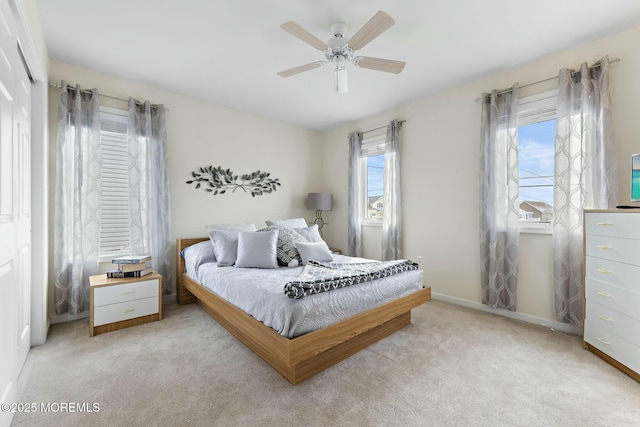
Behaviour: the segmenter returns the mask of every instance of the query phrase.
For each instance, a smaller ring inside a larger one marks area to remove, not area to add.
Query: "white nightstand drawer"
[[[586,256],[585,276],[588,280],[590,278],[636,292],[640,292],[640,266],[636,266],[619,262],[594,257]]]
[[[586,255],[634,265],[640,265],[640,240],[634,240],[607,236],[591,235],[587,234],[585,241],[585,249]]]
[[[588,234],[626,238],[631,239],[640,239],[640,228],[638,225],[638,213],[632,213],[616,212],[615,214],[599,212],[589,212],[585,217],[585,233]]]
[[[640,292],[636,292],[588,277],[585,280],[585,295],[588,302],[591,301],[606,307],[625,314],[630,317],[640,320],[640,310],[637,308],[640,307]]]
[[[603,325],[597,323],[593,324],[587,319],[585,326],[585,330],[584,341],[597,348],[614,359],[636,372],[640,372],[640,348],[632,343],[600,327]]]
[[[159,286],[157,278],[149,280],[139,281],[109,286],[97,287],[94,290],[94,306],[96,307],[117,303],[158,296]]]
[[[586,317],[585,322],[591,326],[597,326],[599,331],[606,331],[619,337],[634,343],[640,343],[640,320],[631,317],[587,299],[586,306]]]
[[[154,314],[159,312],[159,301],[157,296],[142,299],[107,305],[94,308],[94,326],[98,326],[149,315]]]

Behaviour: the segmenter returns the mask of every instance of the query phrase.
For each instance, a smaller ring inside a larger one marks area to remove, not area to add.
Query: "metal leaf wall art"
[[[270,177],[270,173],[258,170],[248,174],[239,175],[235,174],[229,169],[223,169],[220,166],[216,167],[210,166],[201,167],[191,173],[193,179],[186,181],[187,184],[194,184],[196,189],[202,188],[213,195],[224,194],[228,191],[233,192],[240,189],[246,192],[250,192],[253,197],[276,191],[277,187],[281,186],[279,179]]]

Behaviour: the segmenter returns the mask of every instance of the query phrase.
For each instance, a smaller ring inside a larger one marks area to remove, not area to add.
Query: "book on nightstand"
[[[113,264],[141,264],[151,260],[151,255],[126,255],[128,256],[123,256],[111,259]]]
[[[142,277],[153,272],[153,268],[147,268],[143,270],[129,271],[114,270],[106,272],[107,278],[125,278]]]
[[[123,272],[139,271],[144,270],[148,268],[147,262],[142,262],[144,263],[126,264],[117,264],[118,271],[119,270]]]

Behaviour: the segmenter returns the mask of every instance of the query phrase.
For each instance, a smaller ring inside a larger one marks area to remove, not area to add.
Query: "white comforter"
[[[393,276],[305,297],[297,300],[288,298],[283,292],[284,284],[296,278],[302,272],[302,267],[270,269],[261,269],[226,267],[219,267],[214,263],[205,263],[196,268],[195,272],[191,272],[191,277],[221,297],[289,339],[321,328],[348,318],[372,308],[386,303],[412,293],[422,288],[422,271],[409,271]],[[363,262],[363,260],[334,254],[335,262]]]

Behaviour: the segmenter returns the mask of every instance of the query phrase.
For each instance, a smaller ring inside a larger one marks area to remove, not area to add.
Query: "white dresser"
[[[162,319],[162,276],[155,272],[138,278],[110,279],[103,274],[90,277],[90,337],[103,333]]]
[[[584,214],[584,290],[585,300],[584,347],[640,382],[640,209],[622,209],[620,210],[586,210]]]

